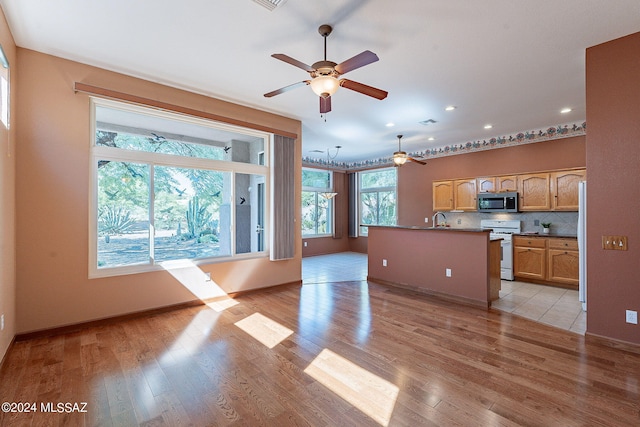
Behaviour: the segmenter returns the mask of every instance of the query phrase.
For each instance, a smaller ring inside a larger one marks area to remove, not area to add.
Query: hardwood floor
[[[615,349],[568,332],[496,310],[486,310],[450,303],[407,291],[359,281],[284,287],[245,295],[237,298],[116,323],[54,337],[15,342],[0,372],[0,402],[36,403],[36,413],[0,413],[0,426],[58,425],[149,426],[223,426],[227,425],[268,426],[309,425],[313,426],[518,425],[561,426],[586,425],[635,426],[640,425],[640,348],[621,345]],[[42,405],[87,402],[86,412],[42,413]]]

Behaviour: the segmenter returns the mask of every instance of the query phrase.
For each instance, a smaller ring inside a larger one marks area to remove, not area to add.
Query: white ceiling
[[[18,46],[300,119],[303,124],[303,156],[323,157],[310,151],[342,145],[337,161],[356,161],[388,156],[397,148],[396,134],[403,134],[403,150],[415,151],[570,123],[581,123],[585,118],[585,48],[640,31],[640,0],[617,0],[288,0],[272,12],[250,0],[0,0]],[[332,98],[332,110],[324,122],[319,113],[319,101],[309,87],[301,87],[270,99],[262,94],[308,78],[307,72],[269,56],[281,52],[309,65],[323,58],[323,40],[316,29],[326,23],[335,27],[328,39],[328,59],[339,63],[367,49],[376,53],[381,60],[349,73],[346,78],[389,91],[389,96],[382,101],[342,88]],[[430,118],[438,123],[426,126],[417,122]],[[574,110],[566,115],[558,113],[563,106]],[[443,110],[450,104],[458,107],[450,113]],[[486,123],[494,124],[492,129],[484,130]]]

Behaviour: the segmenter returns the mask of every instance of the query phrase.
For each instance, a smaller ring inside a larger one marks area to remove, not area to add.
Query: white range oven
[[[501,279],[508,280],[514,280],[513,265],[513,256],[512,235],[521,233],[521,221],[517,220],[481,220],[481,229],[491,229],[490,238],[493,239],[501,239]]]

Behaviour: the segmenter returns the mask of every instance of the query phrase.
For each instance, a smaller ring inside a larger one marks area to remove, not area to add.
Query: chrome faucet
[[[446,217],[444,213],[440,211],[438,211],[433,215],[432,219],[432,223],[433,227],[438,227],[438,221],[437,223],[438,215],[441,215],[444,222],[446,223]]]

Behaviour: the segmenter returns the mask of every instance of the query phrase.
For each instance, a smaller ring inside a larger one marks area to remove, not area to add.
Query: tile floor
[[[584,335],[586,328],[586,312],[582,310],[581,304],[578,300],[578,291],[523,282],[503,280],[500,293],[500,299],[492,303],[493,308],[508,312],[543,323]]]
[[[586,328],[586,313],[582,310],[577,291],[516,281],[502,281],[502,289],[500,293],[500,299],[492,304],[494,308],[584,335]],[[349,281],[361,281],[366,280],[367,272],[367,255],[353,252],[340,253],[303,258],[302,265],[303,284]]]

